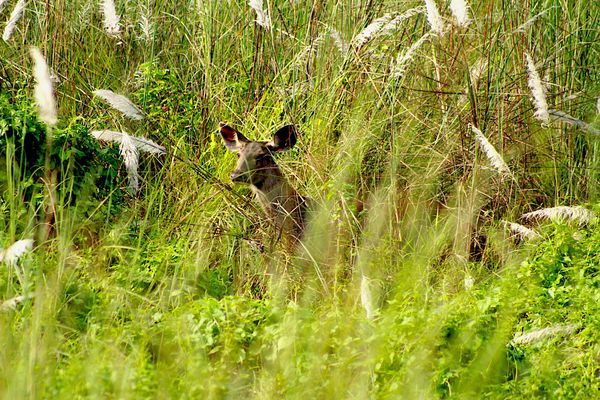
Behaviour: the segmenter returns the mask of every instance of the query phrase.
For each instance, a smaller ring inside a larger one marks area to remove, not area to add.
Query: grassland
[[[600,397],[600,228],[597,223],[599,184],[600,3],[593,1],[478,1],[465,10],[470,21],[457,22],[456,11],[438,0],[440,20],[419,1],[266,1],[263,16],[243,1],[117,1],[112,21],[105,1],[78,0],[28,1],[8,40],[0,42],[0,248],[32,239],[32,249],[17,259],[4,252],[0,275],[0,392],[4,398],[159,398],[354,399],[521,398],[591,399]],[[234,125],[252,140],[265,140],[283,124],[295,123],[301,136],[295,149],[277,159],[288,180],[317,204],[301,247],[294,251],[283,245],[254,202],[248,189],[228,183],[235,159],[222,145],[216,129],[220,120]],[[153,140],[167,149],[164,155],[139,154],[139,191],[132,190],[118,144],[97,141],[90,133],[103,128]],[[52,71],[58,118],[56,125],[40,117],[35,100],[31,45],[40,49]],[[93,94],[101,88],[128,96],[145,115],[143,121],[130,120]],[[6,30],[17,0],[0,1],[0,29]],[[523,213],[544,209],[542,217],[525,219]],[[535,92],[544,94],[548,112]]]

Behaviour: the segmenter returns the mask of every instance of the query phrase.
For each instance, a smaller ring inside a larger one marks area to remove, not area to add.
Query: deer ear
[[[297,135],[296,128],[292,125],[288,125],[278,130],[274,135],[273,139],[269,142],[267,144],[271,151],[285,151],[291,149],[296,143],[297,139]]]
[[[240,150],[240,142],[249,142],[249,140],[240,133],[233,128],[223,123],[219,123],[219,130],[221,134],[223,141],[224,145],[231,151],[236,152]]]

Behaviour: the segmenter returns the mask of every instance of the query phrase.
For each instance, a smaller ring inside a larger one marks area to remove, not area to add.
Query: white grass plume
[[[526,345],[541,341],[541,340],[559,335],[569,335],[573,333],[577,328],[577,326],[573,324],[567,325],[557,325],[528,332],[521,334],[516,334],[511,343],[515,344]]]
[[[25,0],[20,0],[15,6],[10,16],[6,26],[3,33],[3,41],[8,42],[14,31],[18,22],[22,16],[23,12],[25,8]]]
[[[597,106],[596,110],[597,114],[599,114],[600,116],[600,95],[597,100],[597,102],[596,106]]]
[[[492,165],[501,175],[506,176],[511,175],[510,171],[502,156],[498,153],[494,147],[487,139],[479,129],[472,125],[471,124],[471,129],[480,145],[481,146]]]
[[[426,6],[420,6],[408,10],[401,14],[395,17],[390,21],[383,26],[380,33],[382,34],[388,34],[397,30],[404,21],[414,16],[426,12]]]
[[[33,294],[26,294],[24,295],[19,295],[7,300],[3,301],[0,305],[0,311],[4,311],[13,310],[17,307],[17,305],[21,303],[25,300],[28,299],[33,298]]]
[[[425,2],[427,13],[427,19],[430,25],[432,31],[440,35],[440,36],[444,34],[444,24],[434,0],[425,0]]]
[[[263,0],[249,0],[248,5],[256,11],[256,23],[261,26],[267,31],[271,30],[272,25],[270,17],[266,9],[263,8]]]
[[[133,194],[137,193],[139,186],[139,176],[138,172],[139,158],[139,153],[135,144],[129,135],[125,134],[121,137],[120,152],[124,162],[127,171],[128,181],[128,187],[131,193]]]
[[[459,26],[466,27],[470,24],[471,21],[469,17],[469,7],[465,0],[451,0],[450,4],[450,8],[452,13],[456,19]]]
[[[0,0],[0,11],[1,13],[4,8],[8,0]]]
[[[479,81],[484,74],[488,66],[487,60],[483,58],[479,58],[469,70],[469,74],[472,86],[475,88],[477,87]]]
[[[102,0],[102,8],[104,19],[104,28],[108,36],[114,38],[118,38],[120,35],[120,19],[116,12],[114,0]]]
[[[576,126],[589,132],[595,135],[600,135],[600,131],[589,124],[574,117],[564,112],[558,110],[550,109],[548,111],[551,116],[555,117],[555,119],[566,123],[572,125]]]
[[[309,44],[303,47],[301,51],[296,55],[292,64],[290,68],[299,68],[305,65],[306,62],[314,52],[316,52],[319,47],[324,39],[324,35],[320,35]]]
[[[331,27],[327,27],[329,37],[332,39],[336,47],[341,54],[344,55],[348,52],[349,48],[349,44],[348,43],[341,35],[337,30]]]
[[[13,265],[24,255],[32,250],[34,242],[33,239],[24,239],[15,242],[10,246],[6,249],[0,252],[0,262],[3,262],[9,265]]]
[[[109,90],[98,89],[92,92],[97,96],[106,101],[110,106],[119,111],[125,116],[131,119],[136,120],[140,120],[144,119],[144,114],[133,102],[123,95],[117,94]]]
[[[34,68],[33,73],[36,83],[34,91],[34,95],[40,119],[49,126],[54,126],[57,122],[57,118],[56,103],[53,91],[51,75],[47,64],[40,50],[33,46],[30,50],[30,54],[34,62]]]
[[[577,222],[580,224],[588,223],[596,218],[595,214],[591,211],[583,207],[579,206],[569,207],[571,206],[556,206],[558,207],[546,208],[527,213],[521,216],[526,220],[539,219],[543,218],[553,220],[568,220]]]
[[[520,224],[507,221],[502,221],[502,224],[509,230],[523,239],[529,239],[529,240],[537,238],[540,236],[537,232]]]
[[[391,21],[393,17],[391,13],[387,13],[382,16],[376,19],[372,22],[354,37],[351,42],[354,47],[359,48],[376,37],[384,27]]]
[[[426,41],[433,35],[428,32],[411,45],[409,49],[402,53],[398,55],[394,64],[391,69],[390,74],[391,78],[396,79],[403,77],[410,61],[412,61],[415,53],[423,44]]]
[[[140,15],[138,24],[142,33],[142,39],[147,42],[151,42],[155,35],[155,26],[152,20],[150,9],[147,7],[142,6],[140,10]]]
[[[89,132],[97,141],[122,143],[124,137],[127,136],[131,140],[132,140],[135,146],[139,151],[156,155],[166,154],[166,149],[162,146],[149,139],[141,137],[132,136],[127,133],[107,130],[97,130]]]
[[[363,274],[361,278],[360,292],[361,304],[365,310],[367,319],[372,320],[375,314],[375,310],[373,298],[371,290],[371,285],[370,280],[367,276]]]
[[[532,58],[527,52],[525,54],[527,60],[528,78],[528,85],[532,93],[535,111],[533,116],[544,123],[549,123],[549,116],[548,107],[546,99],[546,92]]]

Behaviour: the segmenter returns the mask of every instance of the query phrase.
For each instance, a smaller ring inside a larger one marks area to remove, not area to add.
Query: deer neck
[[[268,212],[283,213],[293,208],[296,204],[291,204],[297,196],[297,194],[293,187],[288,183],[279,169],[275,169],[257,185],[251,185],[251,187],[263,209]]]

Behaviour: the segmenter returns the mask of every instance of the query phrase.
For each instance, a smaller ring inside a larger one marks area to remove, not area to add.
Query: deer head
[[[278,130],[270,141],[252,141],[248,139],[242,134],[226,124],[220,123],[220,131],[225,147],[234,152],[238,155],[238,161],[235,169],[230,176],[232,181],[249,184],[261,189],[265,182],[270,178],[282,176],[273,156],[274,153],[288,150],[295,145],[297,138],[295,127],[291,125],[286,126]]]

